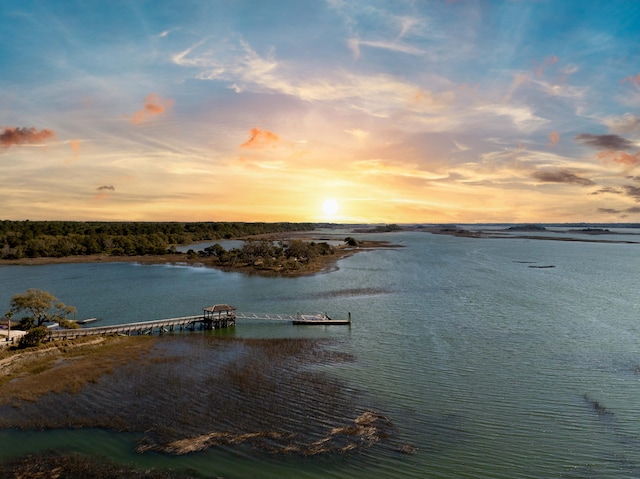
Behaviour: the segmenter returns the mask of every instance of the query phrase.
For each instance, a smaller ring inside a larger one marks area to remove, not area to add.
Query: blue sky
[[[640,216],[640,4],[633,2],[525,1],[189,1],[4,1],[0,5],[0,199],[4,219],[404,222],[471,222],[638,221]]]

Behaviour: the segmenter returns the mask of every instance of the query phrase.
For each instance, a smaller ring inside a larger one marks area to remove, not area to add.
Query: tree
[[[67,319],[69,315],[75,313],[76,307],[66,305],[58,300],[53,294],[39,289],[30,288],[26,292],[16,294],[12,297],[10,305],[13,313],[24,311],[30,314],[36,326],[41,326],[46,322],[50,322]]]
[[[20,338],[18,342],[18,348],[24,348],[33,347],[39,345],[41,341],[45,339],[48,333],[47,328],[43,326],[33,328]]]
[[[354,238],[349,236],[344,239],[344,242],[349,246],[355,247],[358,246],[357,240]]]

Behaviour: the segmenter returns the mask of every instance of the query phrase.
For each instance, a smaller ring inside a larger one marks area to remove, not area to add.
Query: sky
[[[635,1],[509,0],[284,0],[262,1],[234,0],[1,0],[0,5],[0,219],[142,221],[269,221],[359,223],[640,222],[640,3]]]

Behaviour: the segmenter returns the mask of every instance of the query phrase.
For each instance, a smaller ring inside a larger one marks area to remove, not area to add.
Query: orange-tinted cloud
[[[620,164],[624,166],[634,166],[640,163],[640,153],[631,154],[621,151],[609,150],[611,151],[604,151],[597,154],[598,159],[605,161],[611,161]]]
[[[262,130],[256,127],[250,130],[250,138],[244,143],[240,146],[243,148],[259,149],[276,146],[280,141],[280,136],[272,132],[266,130]]]
[[[46,140],[55,137],[55,132],[48,129],[43,129],[39,131],[34,128],[7,127],[0,134],[0,144],[6,148],[16,145],[29,144],[35,144],[42,143]]]
[[[171,99],[164,99],[153,93],[145,97],[145,103],[142,109],[134,113],[131,122],[134,124],[139,124],[145,122],[151,117],[161,114],[173,106],[174,101]]]
[[[64,163],[73,163],[77,160],[80,153],[80,140],[72,140],[70,141],[70,145],[73,154],[71,158],[67,161]]]
[[[637,88],[640,88],[640,72],[639,74],[635,76],[631,75],[621,80],[621,84],[627,82],[631,84]]]
[[[558,132],[554,131],[553,131],[549,133],[549,139],[550,145],[555,145],[559,142],[560,138],[560,134]]]
[[[554,55],[550,57],[544,60],[544,61],[539,67],[536,71],[536,72],[538,76],[542,76],[544,72],[544,69],[552,65],[557,62],[558,62],[558,57]]]

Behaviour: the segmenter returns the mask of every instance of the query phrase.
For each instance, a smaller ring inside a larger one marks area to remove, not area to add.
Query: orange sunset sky
[[[299,221],[428,223],[523,222],[640,222],[640,3],[620,1],[600,2],[512,1],[380,1],[300,0],[265,2],[245,1],[194,1],[66,2],[6,0],[0,6],[0,219],[63,220],[216,221]]]

